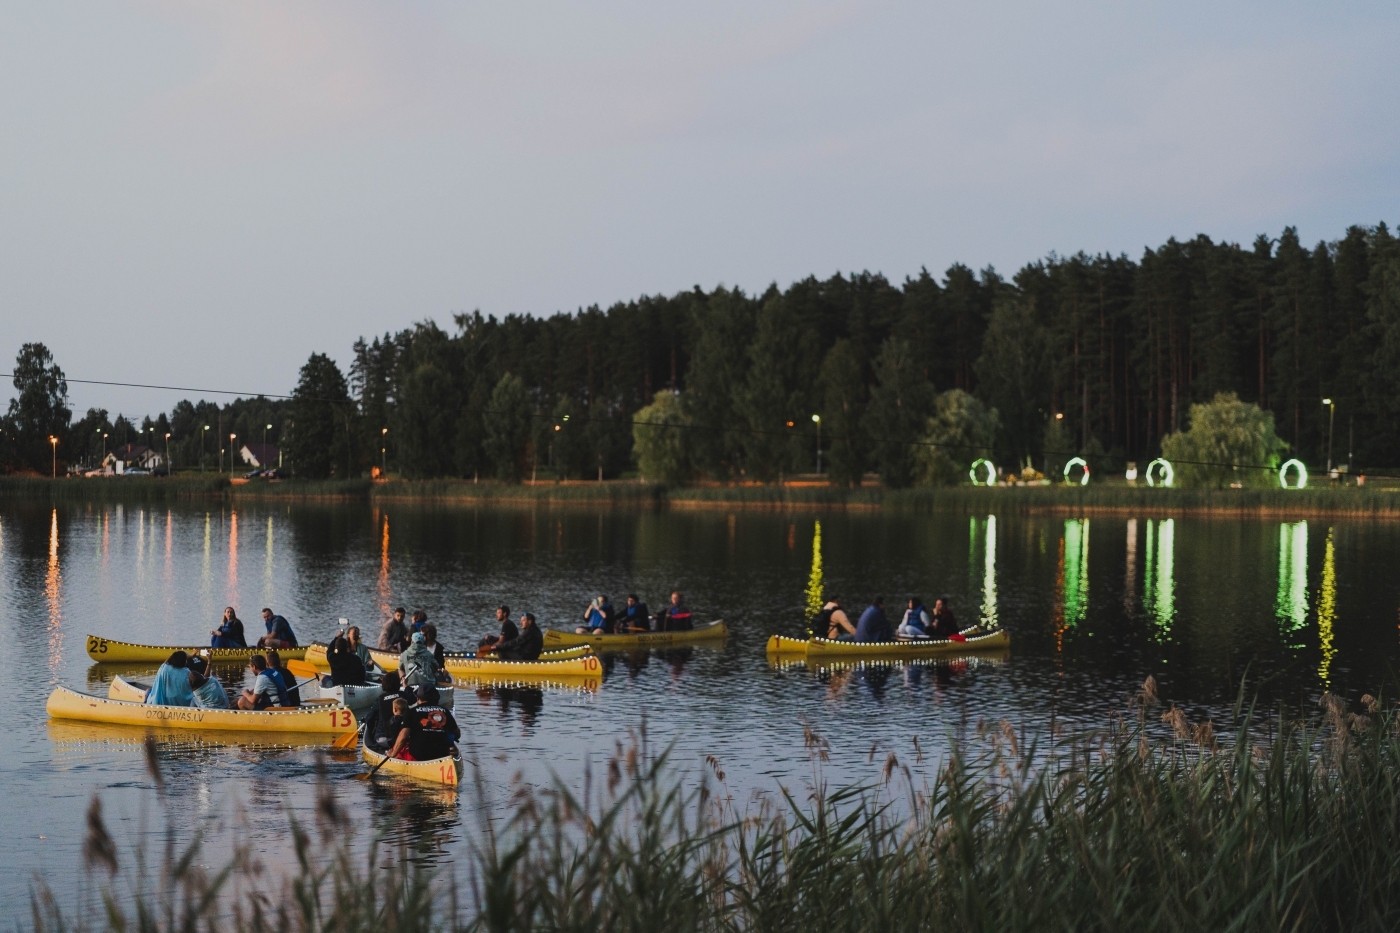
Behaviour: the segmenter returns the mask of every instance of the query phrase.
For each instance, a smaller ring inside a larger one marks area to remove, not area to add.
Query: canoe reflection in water
[[[512,705],[519,707],[521,724],[530,729],[537,724],[539,715],[544,705],[544,690],[538,687],[482,684],[475,692],[481,706],[489,707],[493,700],[499,700],[501,719],[509,719]]]
[[[371,822],[375,833],[384,844],[398,849],[399,857],[411,862],[436,863],[444,857],[449,846],[459,840],[461,826],[458,808],[459,793],[456,789],[432,785],[412,780],[378,780],[365,783],[370,799]]]

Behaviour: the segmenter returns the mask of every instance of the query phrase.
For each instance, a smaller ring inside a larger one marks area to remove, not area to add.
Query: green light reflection
[[[1282,633],[1286,635],[1300,631],[1304,627],[1308,611],[1307,574],[1307,546],[1308,532],[1306,520],[1294,523],[1280,523],[1278,587],[1276,601],[1276,611]],[[1302,647],[1296,643],[1292,647]]]
[[[1087,614],[1089,586],[1088,567],[1090,519],[1076,519],[1064,521],[1064,625],[1071,627],[1084,620]]]
[[[809,578],[806,589],[806,616],[808,621],[812,620],[821,610],[824,604],[823,591],[823,568],[821,548],[821,522],[816,520],[812,548],[812,560]]]
[[[1174,597],[1174,519],[1154,520],[1148,519],[1146,525],[1143,606],[1157,627],[1159,639],[1164,639],[1169,635],[1175,614]]]
[[[989,515],[984,524],[984,568],[982,585],[983,597],[981,612],[981,623],[983,627],[989,629],[997,627],[998,623],[996,571],[996,543],[997,531],[995,515]]]

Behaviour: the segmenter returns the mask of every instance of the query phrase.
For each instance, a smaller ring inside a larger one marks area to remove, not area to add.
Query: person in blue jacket
[[[145,698],[145,703],[152,705],[194,706],[194,694],[191,686],[188,667],[188,655],[183,651],[175,651],[159,668],[153,683]]]
[[[262,615],[267,634],[258,640],[257,647],[278,649],[283,648],[298,648],[298,643],[289,623],[283,616],[274,614],[270,608],[263,608]]]
[[[894,634],[883,607],[883,596],[876,595],[871,604],[863,613],[858,621],[855,636],[842,636],[842,640],[852,640],[858,642],[882,642],[894,640]]]
[[[234,608],[230,606],[225,608],[219,628],[211,631],[211,647],[218,648],[247,648],[243,623],[237,616]]]

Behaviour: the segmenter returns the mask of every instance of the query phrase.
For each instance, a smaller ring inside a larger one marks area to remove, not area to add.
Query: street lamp
[[[167,475],[172,474],[172,466],[170,454],[170,446],[169,442],[172,434],[168,432],[165,435],[167,458],[166,469]]]
[[[819,414],[813,414],[810,419],[817,425],[817,439],[816,468],[818,476],[822,473],[821,454],[822,450],[821,445],[821,419]]]
[[[234,474],[234,443],[237,437],[236,433],[230,433],[229,438],[229,450],[228,450],[230,461],[230,473]]]
[[[264,436],[263,440],[264,454],[267,442],[267,431],[272,428],[272,424],[266,424],[264,428]]]
[[[1329,427],[1327,461],[1327,472],[1330,480],[1332,476],[1333,427],[1335,418],[1335,405],[1332,399],[1328,398],[1323,398],[1322,404],[1329,407]]]
[[[387,475],[387,427],[381,428],[381,478]],[[558,425],[555,429],[558,430]]]
[[[56,448],[58,441],[58,437],[50,435],[49,440],[52,446],[53,461],[52,468],[52,474],[53,478],[56,478]]]
[[[200,464],[202,474],[205,470],[205,465],[204,456],[206,448],[205,436],[209,427],[207,424],[202,426],[201,433],[201,449]]]

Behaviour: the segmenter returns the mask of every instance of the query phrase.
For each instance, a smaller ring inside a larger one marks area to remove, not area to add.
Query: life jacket
[[[910,610],[906,610],[905,617],[905,623],[927,634],[929,627],[924,624],[922,616],[927,612],[926,608],[920,603]]]
[[[832,617],[835,608],[823,608],[812,620],[809,626],[809,633],[811,637],[824,639],[829,637]]]
[[[689,610],[682,605],[668,608],[666,615],[666,631],[687,631],[692,630],[692,616]]]

